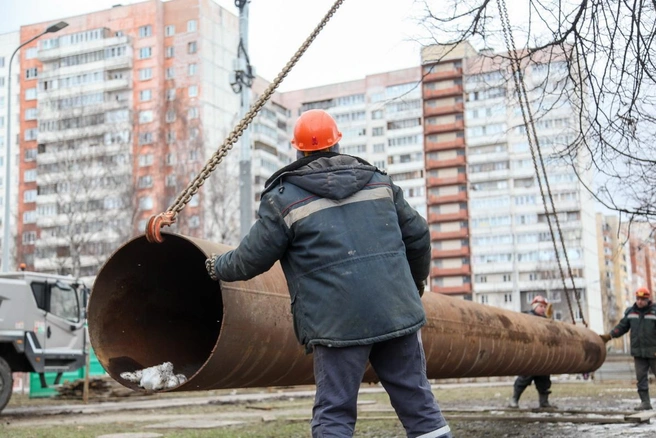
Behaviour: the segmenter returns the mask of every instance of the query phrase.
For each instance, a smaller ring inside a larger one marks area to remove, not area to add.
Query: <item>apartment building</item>
[[[653,293],[656,282],[656,238],[653,225],[647,222],[636,222],[622,222],[622,232],[629,235],[629,241],[631,268],[631,292],[627,298],[627,304],[635,302],[635,298],[634,294],[635,290],[641,287],[646,287]]]
[[[19,109],[18,98],[20,94],[20,83],[15,79],[20,71],[19,55],[14,57],[12,68],[12,76],[14,80],[11,84],[11,108],[8,108],[9,100],[7,93],[10,79],[9,74],[9,64],[12,53],[19,45],[19,31],[0,35],[0,168],[2,173],[0,177],[0,210],[4,213],[0,221],[0,236],[4,236],[4,227],[9,225],[12,239],[8,243],[10,247],[10,255],[14,258],[14,238],[16,234],[16,219],[17,173],[17,167],[18,145],[16,141],[19,131],[18,119]],[[5,192],[7,181],[5,181],[5,165],[10,164],[11,179],[10,183],[10,224],[4,224]],[[6,157],[7,141],[7,130],[10,124],[11,137],[9,141],[10,154],[13,158],[8,161]],[[10,270],[16,263],[10,260]],[[0,242],[0,248],[6,243]],[[6,112],[10,109],[10,115]]]
[[[386,171],[403,191],[407,201],[424,216],[426,215],[426,204],[424,172],[421,78],[421,72],[418,67],[365,76],[364,79],[281,93],[281,104],[290,110],[290,136],[293,124],[302,112],[312,109],[324,109],[334,117],[343,135],[340,145],[340,152],[357,156]]]
[[[20,61],[20,149],[18,205],[18,258],[31,269],[92,276],[116,247],[138,232],[142,232],[149,217],[167,209],[232,129],[238,109],[238,96],[232,91],[229,80],[238,46],[238,18],[210,0],[151,0],[64,19],[70,25],[59,33],[45,36],[22,49]],[[214,211],[228,193],[238,192],[237,179],[216,172],[214,183],[208,184],[186,206],[172,230],[189,235],[220,238]],[[20,27],[20,41],[25,41],[43,30],[50,22]]]
[[[520,108],[514,96],[514,85],[507,65],[486,53],[477,53],[467,42],[456,46],[430,46],[423,49],[422,55],[428,211],[433,247],[431,290],[517,311],[527,311],[535,295],[544,295],[553,303],[555,318],[571,320],[565,292],[570,291],[573,314],[577,322],[586,319],[592,329],[603,330],[594,203],[572,169],[552,154],[555,149],[572,141],[575,137],[571,105],[544,92],[562,85],[565,73],[564,64],[552,60],[530,65],[525,73],[540,146],[547,159],[547,175],[567,251],[558,251],[566,280],[564,285],[556,256]],[[578,173],[589,182],[591,178],[581,160]],[[565,260],[567,254],[573,278],[573,286]],[[579,296],[580,309],[575,298],[574,289]],[[554,215],[549,218],[554,228]]]
[[[624,315],[624,310],[633,303],[632,271],[629,240],[625,227],[621,226],[618,216],[597,213],[598,249],[600,273],[599,281],[601,290],[604,321],[604,332],[606,333],[613,329]],[[629,349],[628,337],[621,337],[610,341],[609,346],[616,351],[628,353]]]

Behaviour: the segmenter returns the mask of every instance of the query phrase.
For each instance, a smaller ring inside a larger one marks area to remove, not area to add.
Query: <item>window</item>
[[[374,127],[372,130],[372,136],[383,136],[384,134],[384,128],[382,127]]]
[[[166,121],[167,123],[171,123],[175,121],[176,119],[176,114],[175,110],[171,109],[169,110],[168,110],[165,117],[166,117]]]
[[[197,64],[193,63],[195,64],[189,64],[188,67],[188,75],[191,76],[195,75],[197,71]]]
[[[374,153],[380,153],[385,152],[385,144],[383,143],[378,143],[380,144],[375,144],[373,145],[373,149]]]
[[[32,182],[36,181],[37,175],[37,170],[35,169],[28,169],[30,170],[25,170],[24,175],[24,182]]]
[[[176,184],[176,176],[173,174],[169,174],[171,175],[167,175],[166,180],[166,186],[169,187],[174,187]]]
[[[152,144],[153,142],[154,137],[152,132],[145,132],[139,134],[139,144],[141,145]]]
[[[149,196],[145,196],[147,197],[143,197],[139,198],[139,209],[142,210],[149,210],[153,208],[153,201],[151,197]]]
[[[504,301],[505,303],[509,303],[512,302],[512,294],[504,294]]]
[[[152,176],[148,175],[143,176],[139,177],[138,182],[138,187],[141,188],[147,188],[152,187],[153,183]]]
[[[194,119],[199,117],[199,114],[198,107],[190,107],[188,111],[188,118],[190,119]]]
[[[35,88],[30,88],[25,90],[25,100],[33,100],[37,98],[37,89]]]
[[[25,120],[36,120],[37,118],[38,112],[37,108],[30,108],[25,110]]]
[[[139,59],[146,59],[152,57],[152,47],[144,47],[139,49]]]
[[[23,214],[23,222],[24,224],[28,224],[35,223],[36,221],[36,210],[31,210],[29,211],[25,211]]]
[[[38,129],[34,128],[30,129],[25,130],[25,137],[24,135],[25,141],[27,141],[36,140],[38,133]]]
[[[149,90],[144,90],[140,91],[140,101],[144,102],[146,101],[150,101],[152,98],[152,90],[148,89]]]
[[[144,167],[149,166],[153,164],[154,159],[152,154],[144,154],[139,156],[139,165],[140,167]]]
[[[174,88],[170,89],[167,89],[166,92],[166,100],[169,101],[174,101],[176,96],[176,89]]]
[[[25,149],[24,156],[24,161],[28,162],[29,161],[33,161],[36,159],[38,152],[39,151],[35,148],[30,148],[32,149]],[[2,145],[1,143],[0,146]],[[1,162],[0,165],[2,164]]]
[[[38,50],[37,47],[33,47],[26,49],[25,54],[26,59],[33,59],[37,57]]]
[[[24,232],[22,235],[22,243],[25,245],[31,245],[35,243],[36,239],[36,232],[34,231],[27,231],[29,232]]]
[[[189,97],[196,97],[198,94],[198,86],[194,85],[190,85],[188,89],[188,93]]]
[[[149,123],[153,121],[153,112],[152,110],[149,110],[145,111],[141,111],[139,114],[139,123],[141,124],[145,123]]]
[[[145,25],[147,26],[143,26],[139,27],[139,36],[140,38],[147,37],[152,35],[152,26],[150,25]]]
[[[383,111],[384,110],[376,110],[372,112],[372,117],[371,115],[372,120],[375,120],[382,119],[384,114]]]
[[[50,292],[50,301],[49,312],[57,316],[70,321],[75,322],[79,321],[79,306],[77,296],[75,290],[71,287],[60,282],[51,285]]]
[[[172,46],[168,46],[170,47],[166,47],[165,56],[166,58],[170,58],[174,57],[174,47]]]
[[[37,190],[33,189],[35,190],[25,190],[24,193],[24,202],[27,203],[35,202],[37,197]]]
[[[197,52],[197,42],[195,41],[191,41],[193,42],[189,42],[187,46],[189,55],[190,54],[193,54]]]
[[[176,132],[174,131],[168,131],[167,134],[167,143],[170,144],[174,143],[176,140]]]
[[[4,67],[5,65],[5,57],[3,56],[1,57],[0,58],[0,68]]]
[[[165,27],[165,36],[171,36],[175,35],[175,26],[173,25],[169,25]]]
[[[25,78],[28,79],[33,79],[37,77],[38,76],[38,72],[37,68],[28,68],[27,70],[26,68]]]
[[[143,81],[143,80],[147,80],[152,79],[152,68],[146,68],[144,69],[140,69],[139,72],[139,79]]]
[[[166,68],[166,74],[165,72],[166,78],[167,79],[171,79],[175,77],[175,71],[174,67],[170,67]]]
[[[195,32],[197,29],[197,21],[195,20],[189,20],[187,23],[187,32]]]

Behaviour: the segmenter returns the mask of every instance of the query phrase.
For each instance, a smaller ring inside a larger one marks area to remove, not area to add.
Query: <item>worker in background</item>
[[[652,406],[650,401],[648,376],[649,368],[656,376],[656,306],[651,300],[651,292],[643,286],[635,291],[636,302],[624,312],[624,316],[610,333],[600,335],[603,341],[607,342],[612,338],[620,337],[630,330],[631,354],[634,358],[635,369],[637,381],[637,390],[642,403],[635,410],[651,410]]]
[[[549,403],[549,397],[551,384],[551,380],[549,375],[544,376],[518,376],[514,383],[514,391],[509,406],[513,408],[519,408],[518,402],[522,394],[529,385],[534,382],[538,392],[540,408],[553,409],[558,407]],[[527,313],[540,317],[547,318],[547,310],[548,302],[543,296],[537,295],[532,301],[531,305],[532,309]]]
[[[337,153],[341,134],[333,118],[324,110],[310,110],[301,115],[295,126],[292,144],[298,152],[298,160],[274,173],[265,184],[258,213],[258,219],[236,249],[207,260],[206,267],[214,280],[229,281],[247,280],[269,270],[276,261],[280,259],[290,292],[295,334],[298,340],[313,357],[316,392],[311,425],[313,437],[352,437],[356,423],[358,391],[368,362],[372,365],[409,437],[452,437],[451,433],[432,392],[426,373],[424,352],[419,331],[426,321],[420,298],[430,266],[430,236],[426,221],[404,199],[402,191],[386,174],[360,158]]]

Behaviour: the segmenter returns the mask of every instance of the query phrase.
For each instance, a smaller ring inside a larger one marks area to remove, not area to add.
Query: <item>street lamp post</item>
[[[8,272],[9,264],[9,245],[10,235],[9,231],[10,225],[10,170],[11,158],[10,154],[11,130],[11,87],[12,81],[11,70],[13,58],[21,48],[42,36],[48,33],[55,33],[68,26],[68,23],[62,21],[50,26],[44,31],[18,46],[11,55],[8,66],[7,89],[7,124],[5,156],[5,182],[4,207],[3,232],[4,230],[2,245],[3,252],[2,257],[2,272]]]

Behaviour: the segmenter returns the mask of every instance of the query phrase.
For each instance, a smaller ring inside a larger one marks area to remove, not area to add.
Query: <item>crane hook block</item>
[[[171,226],[176,220],[174,211],[167,211],[151,217],[148,222],[146,226],[145,235],[148,242],[153,243],[163,243],[163,238],[160,231],[163,226]]]

